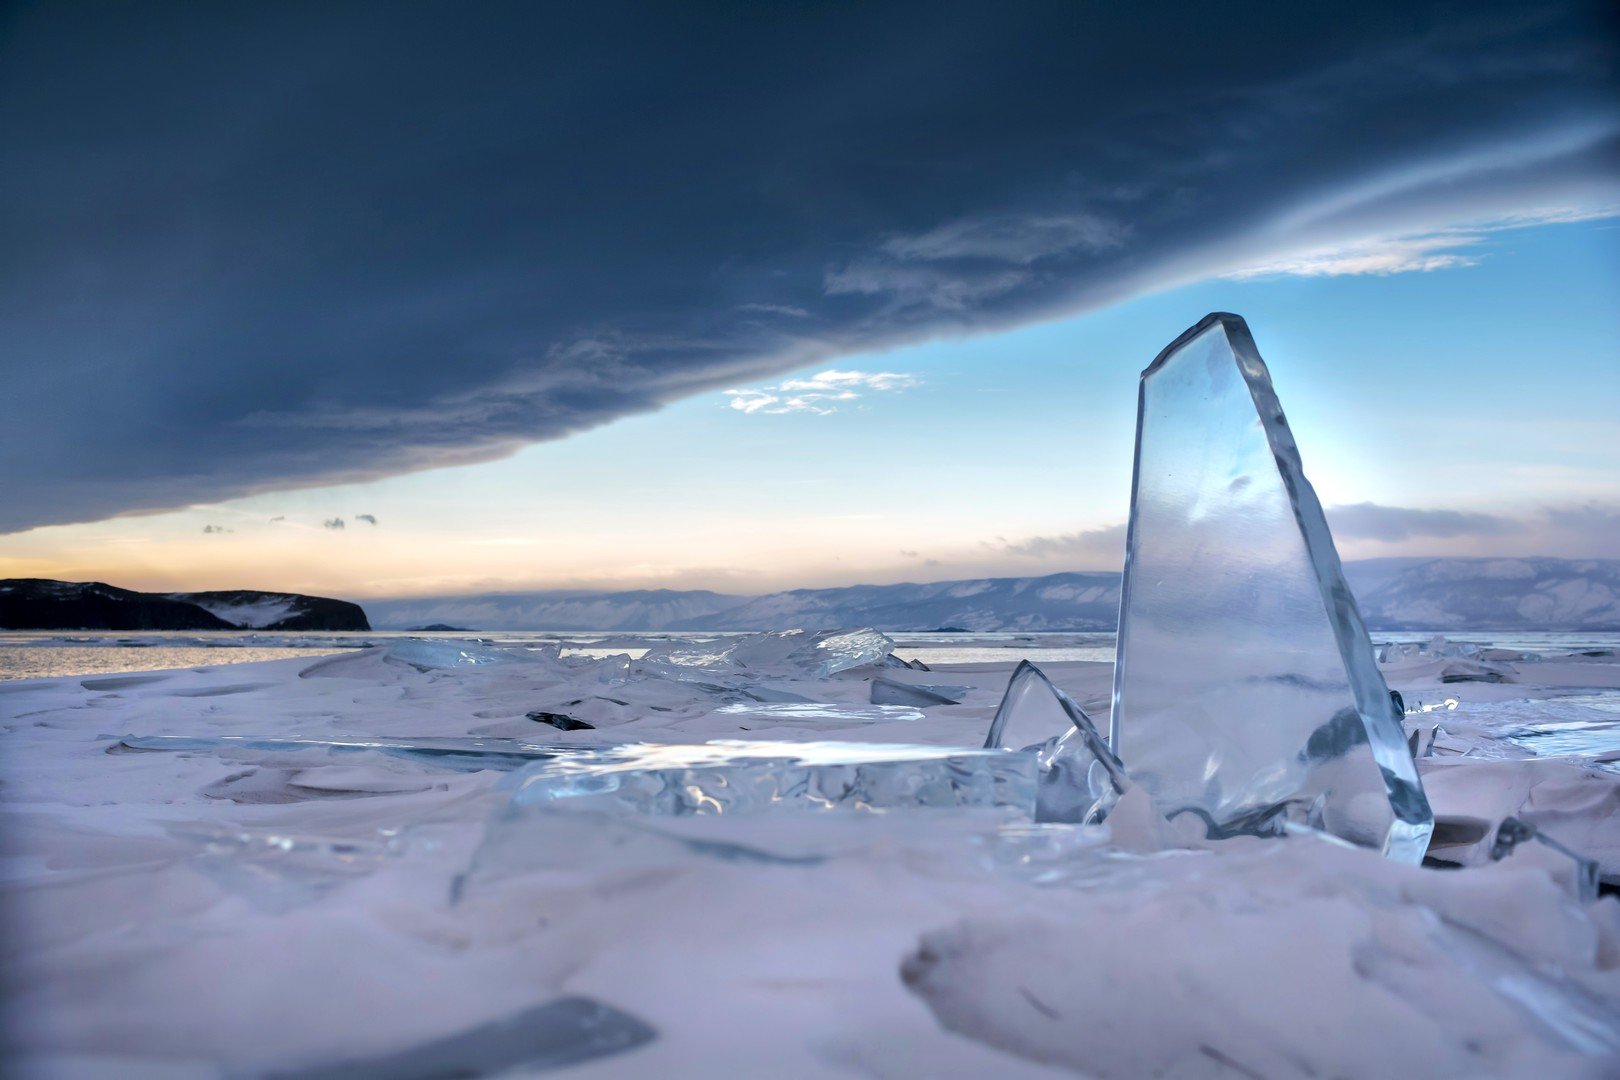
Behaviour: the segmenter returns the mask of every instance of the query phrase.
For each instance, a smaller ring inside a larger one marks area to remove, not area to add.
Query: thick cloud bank
[[[1352,5],[1038,5],[841,5],[786,13],[749,5],[108,5],[12,7],[0,28],[0,326],[2,531],[469,461],[876,344],[1010,323],[1212,273],[1349,272],[1435,256],[1413,234],[1526,214],[1579,215],[1616,203],[1616,38],[1608,7],[1395,3]]]

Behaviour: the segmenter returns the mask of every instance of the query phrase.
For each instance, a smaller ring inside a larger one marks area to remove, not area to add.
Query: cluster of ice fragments
[[[1133,790],[1189,841],[1315,829],[1412,864],[1424,858],[1434,823],[1404,727],[1404,709],[1383,678],[1267,371],[1241,318],[1214,313],[1169,345],[1143,373],[1111,715],[1106,736],[1083,710],[1028,662],[1016,669],[981,750],[950,753],[844,744],[637,746],[593,750],[492,740],[371,742],[370,749],[523,768],[513,785],[513,809],[569,802],[626,812],[663,815],[947,805],[1004,805],[1043,821],[1100,822]],[[386,658],[424,672],[499,664],[546,664],[607,688],[594,697],[612,703],[611,688],[657,679],[721,698],[719,710],[757,721],[822,718],[847,725],[921,720],[923,708],[960,701],[964,688],[871,678],[870,707],[818,702],[793,685],[875,665],[897,665],[890,638],[871,629],[796,631],[655,644],[637,659],[561,657],[556,648],[520,649],[412,639],[389,645]],[[1385,647],[1388,661],[1438,655],[1474,663],[1486,657],[1437,642],[1425,647]],[[529,716],[564,730],[591,729],[591,720],[540,709]],[[130,748],[195,747],[195,741],[126,739]]]
[[[1107,731],[1031,662],[1018,664],[981,745],[976,747],[842,741],[725,740],[615,744],[504,738],[127,736],[121,748],[281,755],[382,753],[444,771],[502,770],[501,806],[457,888],[540,865],[562,836],[612,836],[614,844],[672,843],[725,860],[812,864],[848,835],[824,832],[798,848],[774,838],[754,847],[689,831],[706,817],[802,820],[826,812],[879,815],[890,830],[911,811],[956,810],[989,822],[965,838],[997,872],[1048,885],[1136,873],[1098,852],[1110,835],[1117,849],[1205,848],[1232,838],[1301,835],[1383,851],[1394,863],[1417,864],[1427,853],[1464,866],[1510,859],[1546,866],[1581,903],[1596,897],[1598,864],[1518,810],[1542,778],[1505,758],[1500,808],[1479,817],[1435,819],[1414,759],[1453,752],[1458,735],[1422,718],[1457,701],[1404,704],[1387,686],[1377,663],[1457,663],[1459,676],[1525,657],[1446,645],[1387,646],[1376,659],[1266,370],[1241,318],[1213,314],[1169,346],[1142,376],[1121,618]],[[893,732],[963,700],[970,687],[909,681],[888,637],[871,629],[773,633],[655,644],[643,655],[601,659],[449,641],[403,640],[373,651],[383,664],[404,665],[429,677],[500,665],[536,665],[555,678],[554,698],[527,716],[577,738],[625,711],[673,708],[638,693],[655,684],[664,703],[686,695],[747,731],[824,722],[845,731],[881,724]],[[1532,969],[1472,930],[1442,925],[1432,932],[1510,1000],[1556,1032],[1560,1044],[1583,1054],[1620,1052],[1620,1027],[1558,975]],[[655,1037],[646,1024],[597,1003],[569,997],[542,1009],[559,1062],[612,1053]],[[204,839],[222,853],[294,856],[320,841],[227,831]],[[488,1064],[541,1058],[500,1050],[524,1028],[515,1022],[464,1045],[425,1048],[457,1060],[488,1050]],[[820,701],[816,684],[844,676],[869,683],[868,704]],[[940,1018],[964,1031],[996,1024],[968,1008],[930,999]],[[908,963],[907,979],[926,988],[944,963],[926,948]],[[1472,782],[1468,774],[1436,768],[1441,785]],[[354,860],[390,858],[387,847],[346,852]]]

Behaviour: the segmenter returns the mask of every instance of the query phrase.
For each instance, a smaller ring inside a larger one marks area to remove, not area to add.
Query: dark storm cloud
[[[183,505],[258,491],[482,460],[674,400],[861,348],[1094,306],[1177,280],[1258,265],[1306,247],[1523,211],[1614,202],[1616,39],[1608,7],[1398,3],[1342,5],[882,5],[231,5],[12,5],[0,19],[0,465],[7,477],[0,530]]]

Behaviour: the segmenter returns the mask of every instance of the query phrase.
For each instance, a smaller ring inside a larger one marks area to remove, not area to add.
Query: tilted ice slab
[[[870,690],[870,701],[876,705],[899,705],[925,707],[960,703],[968,691],[968,687],[952,685],[910,684],[880,677],[872,679]]]
[[[1109,746],[1168,816],[1193,815],[1214,837],[1236,832],[1277,833],[1288,823],[1309,825],[1409,862],[1421,860],[1433,822],[1400,722],[1380,673],[1317,498],[1302,469],[1298,449],[1245,322],[1234,314],[1210,314],[1166,348],[1142,374]]]
[[[972,750],[912,745],[827,742],[758,742],[719,740],[701,744],[638,744],[574,754],[528,767],[510,779],[512,812],[546,807],[657,815],[795,813],[835,810],[858,811],[915,808],[1009,807],[1026,817],[1034,812],[1036,766],[1033,755],[994,750]]]

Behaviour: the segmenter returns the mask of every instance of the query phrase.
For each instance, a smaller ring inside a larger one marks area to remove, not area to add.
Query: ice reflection
[[[701,744],[638,744],[578,753],[536,764],[510,778],[512,808],[559,807],[670,816],[836,810],[874,811],[931,807],[1001,807],[1028,818],[1034,813],[1036,764],[1033,754],[896,744],[719,740]]]

